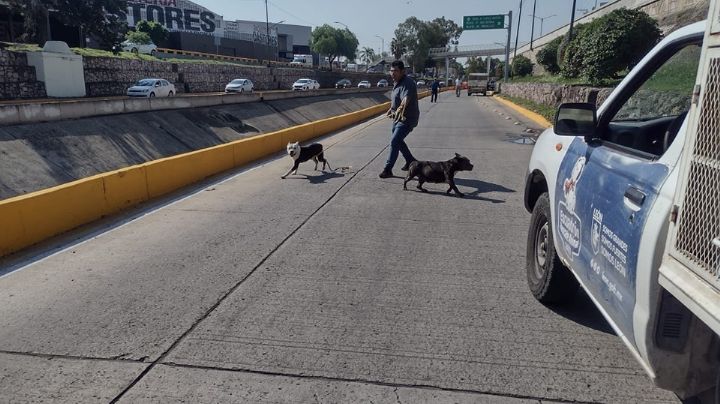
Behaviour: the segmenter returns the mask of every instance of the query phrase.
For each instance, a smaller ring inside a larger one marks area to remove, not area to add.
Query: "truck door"
[[[677,162],[661,158],[674,138],[673,132],[679,129],[690,106],[693,85],[701,50],[695,37],[695,42],[681,41],[663,54],[658,54],[656,63],[646,63],[647,68],[639,73],[601,112],[596,139],[588,143],[578,138],[573,141],[561,165],[556,186],[556,231],[559,242],[558,252],[573,268],[588,291],[603,308],[619,331],[634,345],[633,316],[636,298],[636,271],[641,235],[662,185]]]

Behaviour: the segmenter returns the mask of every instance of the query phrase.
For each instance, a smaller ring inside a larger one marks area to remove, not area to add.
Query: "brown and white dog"
[[[315,162],[315,170],[317,170],[318,162],[323,162],[322,170],[325,170],[326,165],[331,171],[332,169],[329,163],[324,157],[322,144],[314,143],[304,147],[300,146],[299,142],[287,143],[287,153],[294,160],[294,164],[287,173],[280,177],[285,178],[292,173],[292,174],[296,174],[300,163],[307,161],[311,159]]]

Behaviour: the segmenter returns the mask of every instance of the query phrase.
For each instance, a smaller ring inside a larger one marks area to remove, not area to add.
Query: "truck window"
[[[675,132],[679,129],[691,104],[692,93],[699,64],[701,48],[698,42],[682,47],[656,69],[622,105],[610,121],[608,129],[602,138],[606,141],[653,156],[661,156],[674,138]]]

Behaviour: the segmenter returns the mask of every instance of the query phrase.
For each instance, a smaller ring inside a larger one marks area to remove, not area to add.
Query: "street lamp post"
[[[274,53],[274,60],[277,61],[279,56],[278,54],[279,52],[279,35],[277,35],[277,26],[280,24],[285,22],[285,20],[282,20],[272,24],[272,27],[276,29],[276,36],[278,39],[278,51]]]
[[[531,30],[531,34],[530,47],[531,51],[533,49],[534,31],[534,20],[539,18],[540,22],[540,36],[544,35],[543,34],[543,26],[544,20],[548,19],[552,17],[556,16],[556,14],[554,14],[544,17],[539,17],[534,15],[530,15],[533,17],[533,22]]]
[[[376,35],[374,36],[380,38],[382,42],[381,43],[381,48],[380,57],[383,58],[384,48],[384,38],[378,35]]]

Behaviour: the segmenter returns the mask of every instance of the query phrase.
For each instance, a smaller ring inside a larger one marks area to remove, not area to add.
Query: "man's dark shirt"
[[[434,81],[431,86],[431,89],[433,93],[437,93],[439,89],[440,86],[438,81]]]
[[[396,110],[403,98],[407,97],[407,102],[405,112],[405,124],[413,127],[417,126],[419,118],[419,112],[417,90],[415,82],[405,74],[393,87],[391,109]]]

